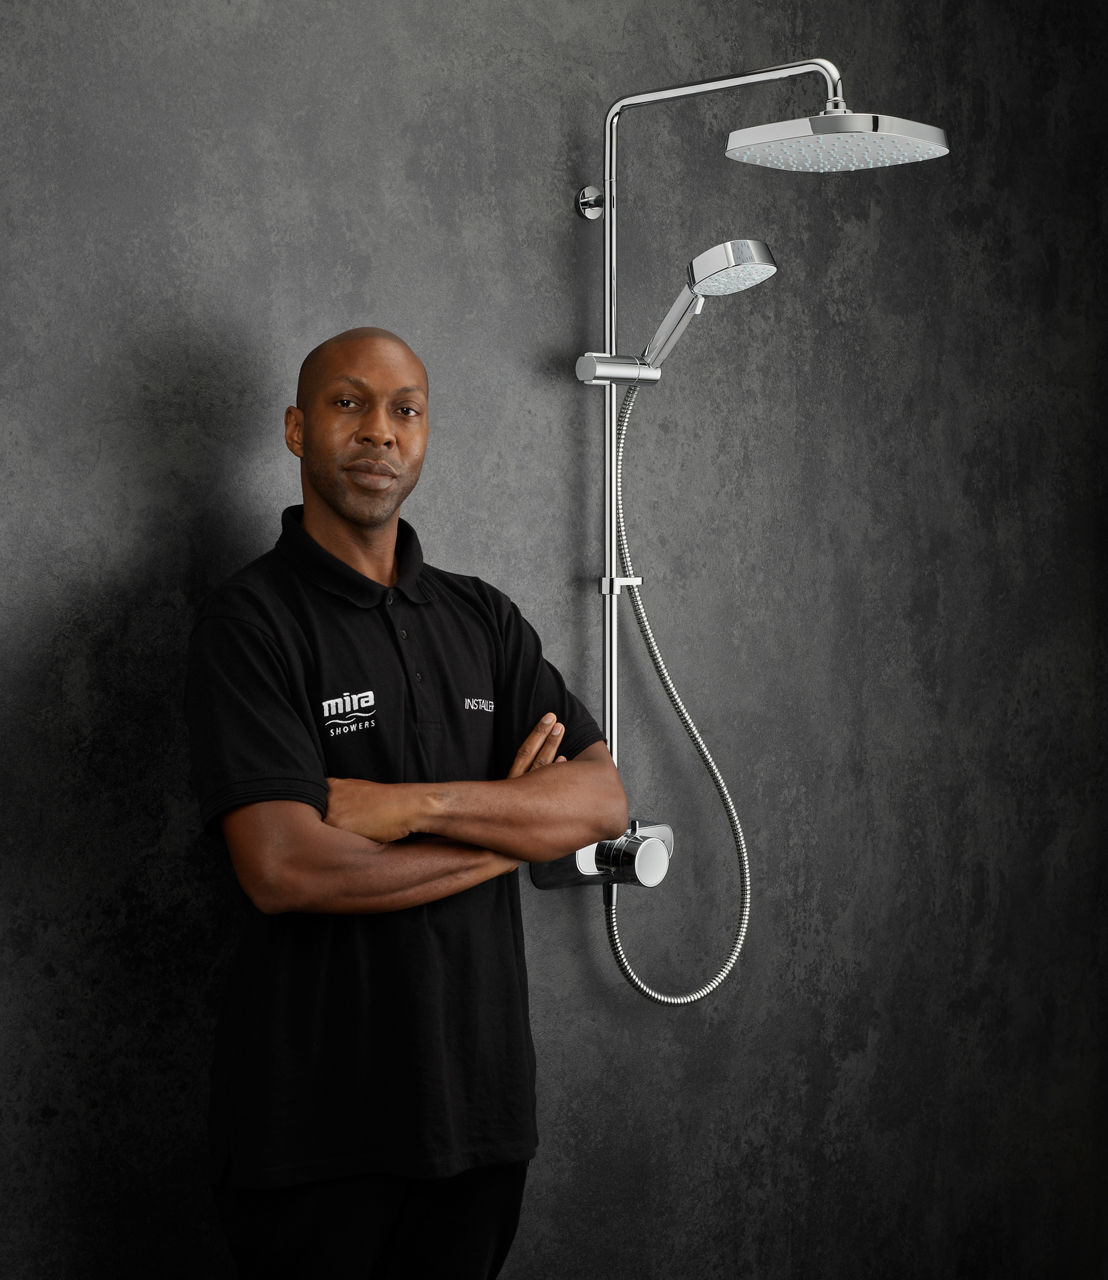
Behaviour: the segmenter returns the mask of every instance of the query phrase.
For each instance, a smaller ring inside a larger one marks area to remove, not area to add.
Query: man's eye
[[[398,412],[406,416],[418,416],[418,410],[413,406],[398,406]]]
[[[348,398],[340,398],[335,402],[338,407],[345,408],[354,406],[354,401]]]

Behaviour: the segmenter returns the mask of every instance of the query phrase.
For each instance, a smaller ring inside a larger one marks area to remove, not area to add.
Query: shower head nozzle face
[[[720,296],[743,290],[755,286],[776,272],[776,266],[764,264],[744,263],[721,269],[709,278],[692,286],[693,292],[703,296]]]
[[[715,246],[693,260],[688,267],[688,287],[695,294],[702,296],[718,296],[740,291],[760,283],[776,272],[776,263],[768,247],[762,241],[738,240]]]
[[[883,167],[940,157],[948,153],[946,136],[942,129],[894,117],[852,112],[834,112],[802,119],[758,126],[731,132],[726,153],[729,158],[773,168],[810,172],[834,172]]]

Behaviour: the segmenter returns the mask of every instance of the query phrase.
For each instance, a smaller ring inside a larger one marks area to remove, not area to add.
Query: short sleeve
[[[304,802],[325,813],[327,792],[325,764],[303,691],[303,682],[291,668],[292,659],[261,626],[240,619],[210,615],[199,620],[190,643],[185,709],[190,736],[191,776],[204,824],[211,824],[229,810],[247,804],[280,799]]]
[[[599,726],[580,700],[568,688],[559,671],[544,658],[539,637],[514,604],[503,598],[504,610],[501,618],[502,654],[501,688],[497,691],[497,705],[508,707],[507,730],[509,740],[502,747],[513,755],[525,737],[545,713],[553,711],[565,727],[562,751],[570,759],[591,745],[604,739]]]

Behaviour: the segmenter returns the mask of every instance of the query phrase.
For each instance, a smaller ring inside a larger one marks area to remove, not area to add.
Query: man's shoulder
[[[296,576],[284,558],[274,548],[243,567],[212,589],[202,600],[197,613],[197,622],[215,618],[232,618],[256,622],[286,608],[296,587]]]
[[[483,578],[424,565],[421,577],[428,598],[439,606],[442,626],[473,634],[482,634],[509,661],[528,661],[531,654],[541,652],[541,642],[536,632],[516,602],[504,591]]]
[[[499,618],[517,610],[516,606],[508,594],[479,576],[443,569],[424,563],[420,573],[421,582],[431,596],[465,603]]]
[[[449,590],[462,594],[502,596],[506,598],[505,593],[477,575],[463,573],[424,563],[421,569],[421,576],[427,584],[440,585]]]

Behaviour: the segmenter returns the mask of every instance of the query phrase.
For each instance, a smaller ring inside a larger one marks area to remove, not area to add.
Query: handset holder
[[[586,846],[575,853],[551,862],[530,864],[531,879],[537,889],[554,889],[587,885],[626,884],[652,888],[661,883],[668,871],[673,850],[674,836],[669,825],[633,820],[624,834],[615,839],[602,841]]]

